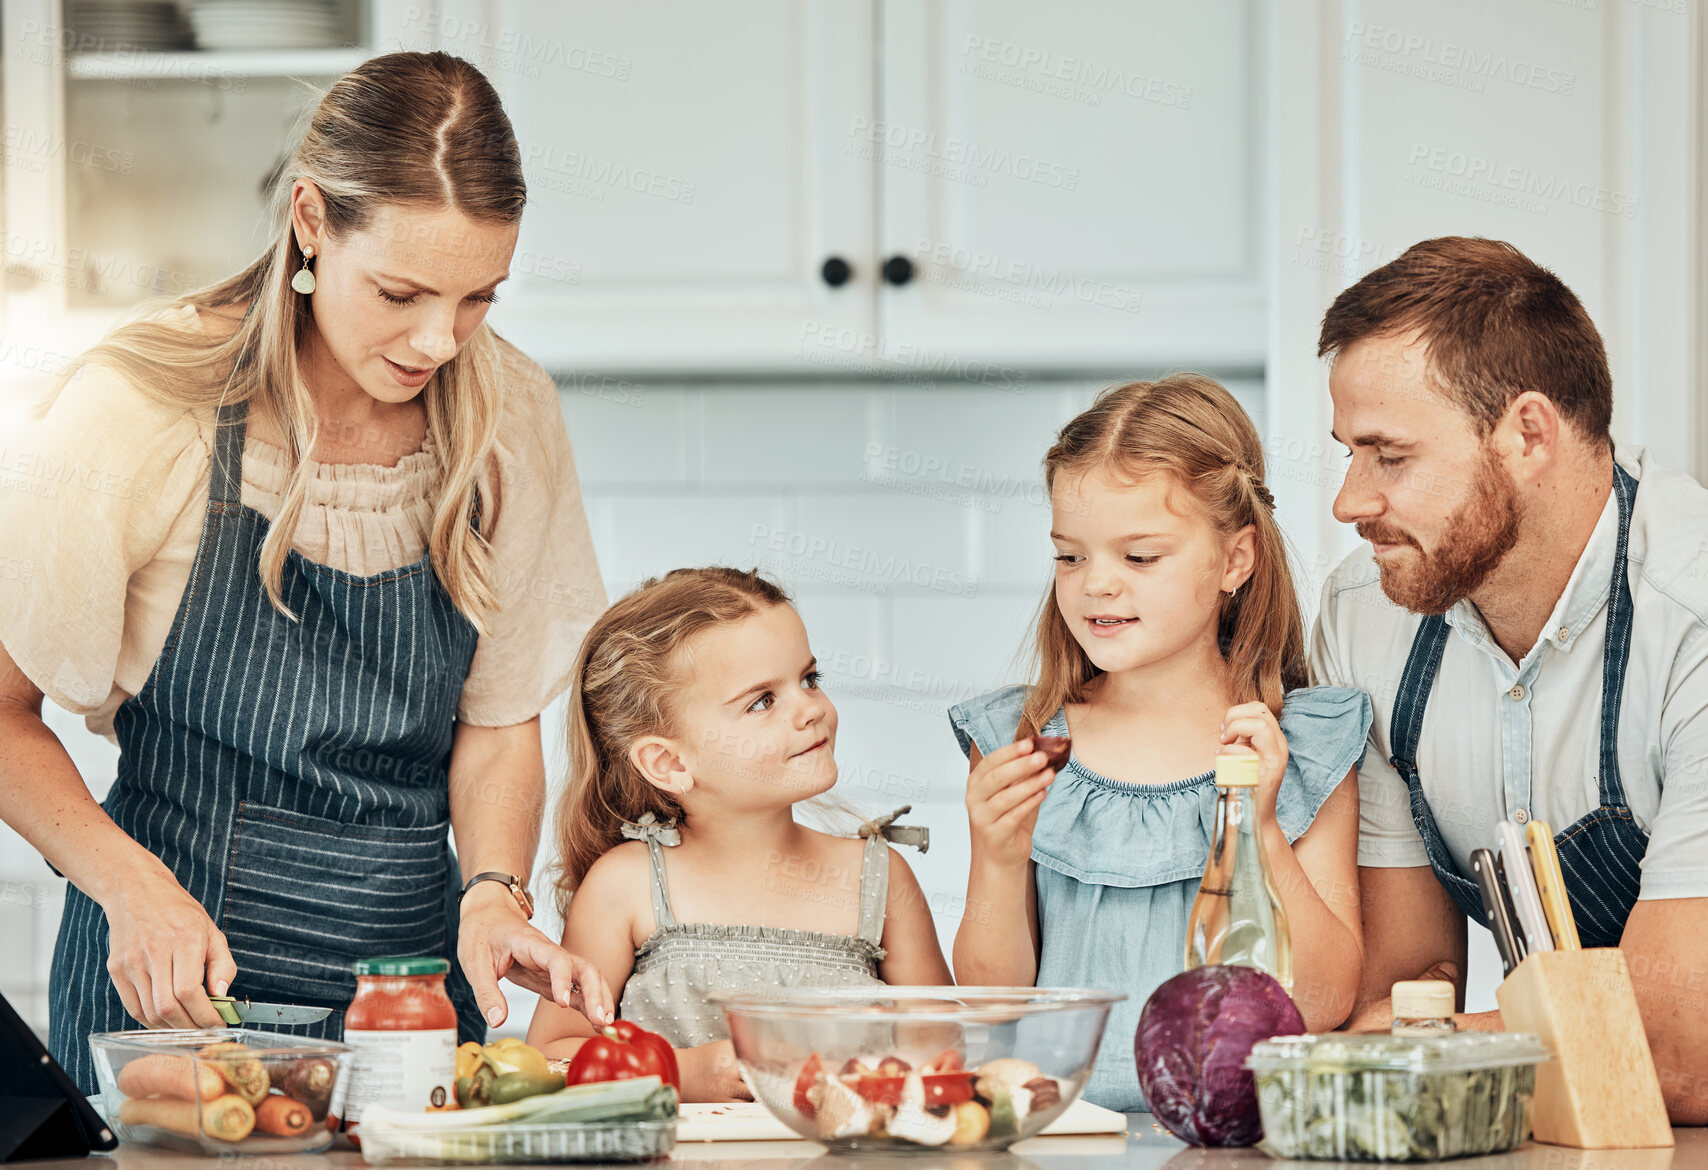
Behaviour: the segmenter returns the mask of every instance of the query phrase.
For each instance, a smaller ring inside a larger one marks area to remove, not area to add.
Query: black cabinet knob
[[[853,274],[852,268],[844,258],[837,256],[831,256],[824,261],[821,267],[821,276],[825,283],[832,287],[839,287],[849,281]]]
[[[884,280],[893,286],[903,286],[911,281],[915,273],[915,266],[908,257],[898,254],[887,259],[882,266],[882,275]]]

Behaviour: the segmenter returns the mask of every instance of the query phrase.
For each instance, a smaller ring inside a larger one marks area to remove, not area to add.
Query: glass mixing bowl
[[[776,990],[716,993],[710,998],[724,1009],[740,1070],[756,1098],[795,1132],[841,1151],[948,1151],[1001,1149],[1037,1133],[1064,1112],[1081,1091],[1095,1060],[1111,1005],[1126,996],[1108,991],[1069,988],[881,986]]]

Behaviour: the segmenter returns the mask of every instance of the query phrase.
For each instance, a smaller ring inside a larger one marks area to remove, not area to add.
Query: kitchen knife
[[[326,1019],[333,1009],[268,1003],[256,1003],[246,999],[239,1001],[230,996],[209,996],[210,1001],[226,1022],[233,1025],[252,1024],[298,1025],[314,1023]]]
[[[1512,922],[1500,893],[1493,852],[1486,848],[1478,848],[1471,853],[1471,865],[1483,904],[1486,918],[1503,965],[1503,974],[1510,974],[1519,960],[1518,945],[1512,927]]]
[[[1527,953],[1553,950],[1554,946],[1523,835],[1517,825],[1506,819],[1499,822],[1501,868],[1507,881],[1518,920],[1524,932]]]
[[[1517,914],[1513,894],[1508,880],[1503,855],[1497,850],[1493,851],[1495,872],[1502,903],[1512,927],[1517,946],[1516,957],[1520,962],[1529,952],[1528,936],[1522,921]]]
[[[1533,820],[1525,827],[1531,861],[1539,888],[1540,898],[1558,950],[1581,950],[1581,944],[1564,884],[1563,876],[1550,827],[1545,821]]]

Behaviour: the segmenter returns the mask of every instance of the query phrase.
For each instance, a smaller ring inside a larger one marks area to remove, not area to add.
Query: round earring
[[[1239,586],[1236,586],[1228,591],[1230,602],[1236,597]]]
[[[311,247],[303,248],[303,267],[291,278],[291,286],[294,291],[303,295],[308,295],[314,292],[316,288],[316,277],[309,267],[309,263],[315,250]]]

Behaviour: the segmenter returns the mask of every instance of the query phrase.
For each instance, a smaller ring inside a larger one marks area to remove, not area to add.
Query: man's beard
[[[1409,545],[1418,553],[1407,568],[1379,562],[1382,589],[1389,599],[1413,613],[1441,614],[1480,588],[1516,541],[1521,519],[1516,488],[1492,450],[1485,449],[1483,461],[1477,470],[1472,496],[1440,529],[1446,535],[1442,547],[1426,553],[1411,535],[1376,523],[1356,525],[1359,536],[1376,543]]]

